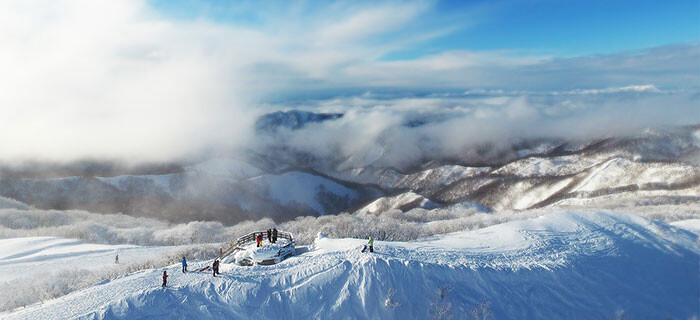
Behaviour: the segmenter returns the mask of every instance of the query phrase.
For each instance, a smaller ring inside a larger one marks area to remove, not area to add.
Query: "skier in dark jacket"
[[[187,264],[186,259],[183,255],[182,259],[181,264],[182,262],[182,271],[184,274],[187,270]]]
[[[167,280],[168,274],[167,276],[167,271],[163,271],[162,278],[163,280],[162,287],[166,287],[167,285]]]
[[[278,235],[278,232],[276,228],[275,227],[272,231],[272,243],[276,243]]]
[[[220,263],[218,259],[216,259],[213,263],[212,267],[213,271],[213,275],[215,278],[218,273],[219,275],[219,263]]]
[[[272,240],[272,233],[271,229],[268,229],[267,232],[267,238],[269,243],[273,243]]]

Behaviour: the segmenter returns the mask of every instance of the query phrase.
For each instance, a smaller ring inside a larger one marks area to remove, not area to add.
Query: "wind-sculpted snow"
[[[318,238],[310,250],[274,266],[246,267],[224,264],[220,276],[213,279],[209,273],[179,273],[177,264],[167,268],[170,275],[168,289],[159,288],[162,269],[147,270],[117,278],[45,303],[5,315],[7,319],[85,318],[90,319],[127,319],[160,317],[174,319],[246,319],[250,318],[313,319],[430,319],[442,314],[460,320],[486,313],[497,319],[604,319],[623,314],[631,319],[668,317],[682,319],[698,315],[700,288],[698,236],[689,231],[629,214],[606,212],[558,212],[530,220],[516,221],[471,232],[460,232],[413,242],[376,242],[374,254],[358,252],[365,240]]]

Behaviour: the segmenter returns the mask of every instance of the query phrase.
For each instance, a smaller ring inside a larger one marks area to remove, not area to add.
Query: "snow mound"
[[[427,319],[442,315],[463,318],[474,311],[492,314],[495,319],[606,319],[622,313],[630,319],[687,318],[698,314],[700,291],[698,235],[686,230],[630,214],[605,212],[556,212],[535,219],[511,222],[474,231],[459,232],[414,242],[391,242],[375,241],[375,254],[363,254],[358,250],[367,240],[318,238],[312,250],[290,258],[276,265],[243,267],[223,263],[220,277],[213,278],[207,273],[179,273],[177,264],[166,269],[171,274],[167,290],[159,288],[162,269],[147,270],[115,279],[40,305],[5,315],[7,319],[55,319],[59,318],[124,319],[162,317],[173,319],[270,318],[295,319]]]

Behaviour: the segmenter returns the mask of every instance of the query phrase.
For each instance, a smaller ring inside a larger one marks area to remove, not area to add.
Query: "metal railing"
[[[242,246],[249,243],[255,242],[257,234],[263,234],[263,239],[267,239],[267,230],[261,231],[252,232],[243,236],[239,237],[228,249],[222,252],[218,259],[222,259],[226,257],[234,252],[238,250],[243,250]],[[285,239],[290,242],[284,247],[294,244],[293,236],[290,232],[278,231],[277,234],[277,238]]]
[[[249,243],[254,242],[257,235],[262,233],[263,235],[263,239],[267,239],[267,231],[255,231],[257,232],[252,232],[243,236],[238,238],[236,243],[239,246]],[[278,231],[277,234],[277,238],[287,239],[289,242],[293,242],[293,237],[291,233],[286,232],[282,231]]]

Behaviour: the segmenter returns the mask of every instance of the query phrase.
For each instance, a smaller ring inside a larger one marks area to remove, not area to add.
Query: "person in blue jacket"
[[[182,271],[184,274],[187,270],[187,264],[186,259],[183,255],[182,260]]]

